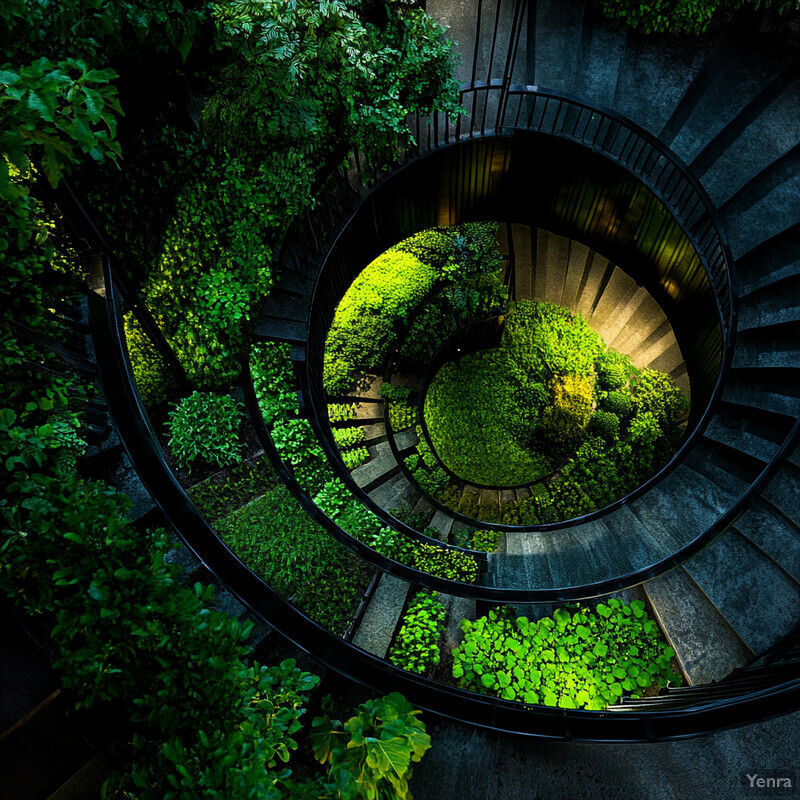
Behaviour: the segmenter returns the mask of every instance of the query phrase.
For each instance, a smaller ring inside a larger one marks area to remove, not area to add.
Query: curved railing
[[[669,708],[668,695],[652,699],[655,707],[651,710],[646,701],[631,710],[595,712],[526,705],[470,692],[414,675],[372,655],[322,627],[295,608],[257,577],[224,545],[174,477],[165,459],[138,394],[124,343],[124,331],[114,279],[107,257],[101,258],[102,270],[92,278],[94,292],[89,299],[90,319],[99,373],[108,404],[127,455],[161,512],[208,571],[256,615],[321,664],[377,692],[401,691],[415,706],[461,722],[500,731],[542,738],[603,742],[644,742],[683,738],[775,716],[800,705],[800,678],[787,674],[780,664],[754,673],[736,674],[712,687],[694,687],[691,707],[686,707],[686,697],[681,695],[677,708]],[[726,685],[734,696],[720,697],[714,692]]]

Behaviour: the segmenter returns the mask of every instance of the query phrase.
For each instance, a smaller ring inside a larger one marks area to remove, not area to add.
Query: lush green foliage
[[[322,3],[304,0],[289,4],[234,0],[213,7],[220,29],[218,44],[231,57],[214,82],[214,91],[203,111],[204,129],[217,146],[234,153],[267,151],[280,166],[273,169],[277,178],[283,170],[290,173],[295,184],[314,174],[330,155],[355,143],[378,151],[395,147],[407,116],[417,110],[428,110],[435,106],[456,110],[457,88],[452,76],[451,45],[443,36],[443,28],[420,11],[389,11],[380,25],[367,22],[360,3],[349,0]]]
[[[348,427],[346,428],[334,428],[333,431],[334,440],[340,449],[347,449],[358,445],[364,442],[365,438],[365,433],[363,427]]]
[[[442,633],[446,613],[444,605],[435,598],[429,591],[418,592],[409,604],[403,618],[401,627],[393,643],[388,655],[390,661],[406,670],[420,674],[427,674],[440,662],[439,640]]]
[[[133,2],[118,0],[112,4],[96,0],[62,0],[56,5],[28,0],[7,0],[0,8],[0,19],[4,27],[3,41],[6,57],[16,60],[26,59],[32,52],[58,58],[68,55],[82,58],[93,65],[124,56],[130,57],[135,53],[142,57],[157,53],[178,53],[184,60],[200,34],[202,25],[208,17],[208,4],[203,2],[174,2],[168,6],[160,0],[137,0]]]
[[[340,632],[347,625],[368,579],[366,568],[322,528],[311,520],[285,487],[280,486],[229,516],[217,525],[221,537],[242,560],[274,589],[291,600],[303,611],[333,631]]]
[[[330,421],[334,424],[346,422],[357,418],[357,405],[354,403],[336,403],[328,405],[328,413]]]
[[[609,350],[579,315],[574,317],[565,309],[539,302],[520,302],[511,308],[500,347],[477,352],[445,365],[430,383],[424,405],[425,422],[437,456],[449,470],[466,482],[502,487],[534,482],[557,470],[556,476],[536,485],[531,500],[479,504],[478,496],[440,490],[440,498],[460,513],[490,522],[513,524],[542,524],[589,513],[636,487],[670,457],[682,434],[679,422],[689,403],[667,375],[653,370],[636,371],[626,356]],[[417,451],[428,466],[439,462],[422,439]],[[415,477],[420,461],[412,454],[405,463]],[[430,492],[439,486],[422,482],[420,486]]]
[[[265,456],[254,462],[246,462],[236,466],[227,474],[223,476],[216,475],[190,489],[188,494],[205,516],[212,521],[225,517],[242,506],[267,492],[274,484],[275,479],[273,470]]]
[[[163,531],[144,535],[127,522],[128,499],[99,482],[85,483],[75,475],[71,461],[47,424],[31,431],[18,426],[15,414],[7,408],[0,415],[0,450],[11,480],[4,487],[2,501],[3,550],[2,588],[25,609],[50,624],[49,644],[57,670],[84,707],[116,699],[132,710],[132,765],[118,776],[114,787],[146,800],[165,797],[190,798],[199,786],[232,798],[262,797],[264,785],[273,786],[279,777],[271,769],[288,758],[305,696],[318,680],[287,662],[277,669],[245,664],[250,625],[209,609],[213,590],[199,585],[183,586],[176,582],[177,566],[164,563],[170,545]],[[227,761],[238,764],[236,771],[224,768]]]
[[[351,284],[338,306],[327,338],[323,379],[326,390],[331,394],[342,394],[348,390],[356,371],[381,372],[384,362],[421,301],[437,286],[459,284],[496,269],[498,260],[494,239],[495,223],[470,223],[464,225],[421,232],[388,250],[368,265]]]
[[[222,467],[235,463],[241,456],[242,446],[237,434],[242,420],[239,406],[230,396],[209,394],[195,391],[180,402],[170,414],[170,434],[169,447],[181,467],[190,467],[197,459]]]
[[[4,157],[0,162],[0,199],[11,201],[28,191],[23,184],[12,182],[9,170],[10,165],[20,173],[27,173],[31,167],[31,157],[35,158],[50,183],[55,187],[67,165],[80,161],[79,153],[100,161],[105,158],[118,159],[121,149],[116,140],[116,117],[121,113],[116,90],[110,83],[117,75],[111,70],[90,69],[83,61],[72,59],[55,62],[41,58],[26,66],[15,67],[7,63],[0,68],[0,149]]]
[[[299,411],[298,395],[293,391],[294,379],[289,352],[289,345],[275,342],[254,344],[251,350],[250,370],[260,411],[266,425],[270,426],[278,420],[293,416]]]
[[[800,0],[652,0],[645,2],[638,0],[599,0],[600,6],[604,14],[610,18],[621,21],[626,25],[648,34],[657,33],[693,34],[698,35],[706,31],[711,23],[723,10],[745,8],[769,10],[779,14],[800,10]]]
[[[524,443],[531,438],[538,408],[519,401],[525,390],[523,377],[507,353],[494,350],[467,355],[458,361],[445,364],[431,383],[425,398],[424,414],[432,444],[444,464],[459,477],[481,484],[494,485],[512,485],[522,483],[550,470],[552,461],[535,453]],[[519,435],[527,426],[528,436]]]
[[[655,686],[680,685],[680,677],[673,672],[671,664],[674,652],[661,637],[657,623],[649,619],[641,600],[627,605],[613,598],[593,610],[586,608],[558,609],[553,616],[534,623],[523,617],[515,618],[506,606],[474,622],[462,620],[465,639],[454,651],[453,674],[464,688],[530,704],[602,710],[626,694],[637,696]]]
[[[367,544],[380,554],[404,564],[440,577],[472,583],[477,580],[479,568],[475,558],[469,554],[411,540],[392,529],[384,527],[378,517],[364,507],[339,480],[330,480],[314,499],[316,504],[341,527],[353,536]]]
[[[408,402],[411,392],[411,390],[407,387],[384,382],[381,385],[381,396],[390,402],[404,403]]]
[[[415,561],[414,566],[421,571],[451,580],[472,583],[477,582],[479,570],[477,562],[473,556],[456,550],[447,549],[424,543],[417,543],[415,549]]]
[[[472,549],[488,552],[495,552],[498,548],[501,536],[501,532],[496,530],[477,530],[472,533],[471,539]]]
[[[315,435],[308,419],[290,418],[276,421],[271,431],[272,438],[283,461],[290,466],[296,479],[307,491],[314,493],[333,477],[333,471]]]
[[[393,431],[398,432],[416,426],[418,419],[418,412],[416,406],[412,406],[402,402],[394,401],[389,404],[389,423]]]
[[[366,447],[359,447],[345,451],[342,454],[343,461],[348,470],[352,470],[365,463],[369,460],[370,456],[369,452]]]
[[[313,721],[312,737],[315,757],[323,764],[329,763],[329,783],[324,787],[336,798],[359,800],[413,800],[408,785],[412,772],[411,764],[419,762],[430,746],[430,738],[425,732],[425,726],[417,717],[420,712],[413,709],[401,694],[393,693],[382,698],[368,701],[358,706],[357,714],[344,723],[324,717]]]

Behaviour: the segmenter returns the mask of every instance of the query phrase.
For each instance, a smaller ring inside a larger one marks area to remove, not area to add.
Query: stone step
[[[685,110],[684,100],[676,109],[661,134],[664,142],[670,145],[687,164],[697,158],[705,146],[721,133],[754,99],[758,97],[792,60],[790,48],[776,49],[774,39],[757,32],[748,18],[729,26],[695,79],[704,81],[701,95],[692,97],[694,104],[688,117],[684,120],[677,119]],[[675,121],[679,122],[678,131],[675,135]],[[736,86],[736,92],[731,92],[731,86]]]
[[[800,526],[800,468],[789,462],[781,470],[762,494],[763,498],[782,513],[796,526]]]
[[[800,176],[792,174],[774,188],[769,187],[775,173],[785,169],[782,158],[781,163],[771,166],[744,188],[743,203],[753,203],[740,213],[723,209],[720,216],[728,233],[728,242],[735,259],[747,253],[766,239],[779,234],[797,221],[796,199],[800,191]],[[770,189],[763,196],[759,196],[759,191]]]
[[[684,37],[672,37],[668,44],[663,37],[646,37],[629,35],[620,67],[612,105],[617,112],[635,121],[646,129],[655,134],[663,129],[672,113],[700,70],[713,44],[708,38]]]
[[[721,206],[748,182],[757,176],[800,142],[800,132],[796,123],[797,109],[800,105],[800,65],[795,64],[777,79],[780,91],[772,92],[768,88],[751,103],[758,111],[757,115],[746,114],[736,117],[719,137],[711,140],[702,153],[692,164],[695,174],[701,174],[703,184],[716,206]],[[745,118],[747,123],[742,127]]]
[[[255,339],[278,341],[293,344],[305,344],[307,337],[307,325],[302,322],[271,316],[260,316],[253,333]]]
[[[726,407],[715,414],[704,433],[706,437],[739,450],[765,462],[770,461],[791,427],[786,417],[771,416],[749,413],[742,407]]]
[[[523,225],[514,224],[510,225],[515,267],[515,299],[520,300],[529,300],[533,298],[533,273],[536,265],[532,262],[531,235],[531,227]]]
[[[694,685],[720,681],[735,669],[749,663],[754,654],[742,640],[689,574],[681,566],[655,579],[643,584],[655,615],[675,652],[690,683]]]
[[[761,288],[796,275],[800,272],[800,222],[796,222],[779,233],[760,242],[738,260],[737,269],[741,294],[745,296]]]
[[[800,322],[800,264],[796,264],[798,273],[786,276],[772,283],[759,287],[740,300],[739,308],[738,327],[739,331],[769,326]]]
[[[800,383],[792,376],[791,371],[764,369],[758,376],[754,375],[755,370],[731,370],[722,395],[724,401],[744,406],[748,406],[792,417],[800,414]]]
[[[306,295],[300,296],[283,290],[279,287],[274,287],[261,308],[260,317],[271,318],[278,318],[297,321],[305,323],[308,319],[310,297]]]
[[[370,498],[376,503],[383,508],[390,508],[396,506],[394,499],[404,484],[408,484],[408,480],[402,472],[398,472],[389,479],[372,489],[368,491]]]
[[[437,531],[437,538],[444,542],[448,542],[448,537],[453,526],[454,521],[452,516],[441,509],[437,509],[428,525]]]
[[[735,528],[746,537],[796,581],[800,582],[800,529],[767,503],[759,500],[735,523]]]
[[[755,329],[740,332],[737,338],[732,365],[736,368],[796,368],[800,366],[800,324],[794,322],[788,326],[779,328]]]
[[[381,577],[352,640],[353,644],[380,658],[385,658],[399,621],[410,587],[408,583],[385,572]]]
[[[385,452],[368,462],[358,467],[351,472],[351,475],[357,484],[366,491],[370,491],[395,474],[399,467],[396,460],[391,452]]]
[[[735,530],[731,530],[707,547],[685,565],[686,569],[751,650],[755,653],[761,653],[793,630],[800,615],[800,585],[761,551]]]

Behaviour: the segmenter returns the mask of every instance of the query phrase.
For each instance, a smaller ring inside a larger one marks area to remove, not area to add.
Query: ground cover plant
[[[557,609],[553,616],[532,623],[525,616],[515,617],[510,607],[502,607],[475,621],[463,620],[464,641],[453,651],[453,675],[463,688],[529,704],[601,710],[618,701],[623,695],[637,697],[669,684],[679,686],[682,680],[672,669],[673,651],[662,638],[657,623],[649,618],[643,601],[637,600],[628,605],[612,597],[607,604],[599,604],[595,610],[579,607]]]
[[[310,518],[285,487],[279,486],[219,522],[218,529],[220,536],[241,559],[273,588],[310,616],[333,631],[341,633],[348,623],[369,579],[369,566],[353,556],[329,534]]]
[[[627,357],[607,348],[600,336],[589,328],[583,317],[550,303],[522,301],[510,307],[500,347],[469,354],[442,367],[432,381],[424,399],[424,417],[432,451],[421,427],[417,453],[405,459],[413,476],[421,460],[430,471],[440,464],[464,482],[499,487],[529,484],[533,495],[528,501],[479,506],[477,497],[439,488],[438,496],[461,513],[491,522],[532,525],[578,516],[602,507],[646,480],[671,457],[683,433],[680,423],[689,403],[667,374],[634,368]]]
[[[388,655],[390,661],[403,669],[423,675],[431,671],[440,661],[439,640],[443,629],[446,612],[444,605],[429,591],[421,591],[416,594],[403,616],[401,627],[396,636]]]

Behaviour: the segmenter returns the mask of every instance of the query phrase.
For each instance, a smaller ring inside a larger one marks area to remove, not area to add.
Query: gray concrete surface
[[[750,798],[798,797],[797,781],[800,746],[800,712],[781,718],[696,739],[654,744],[605,744],[557,743],[518,737],[503,737],[441,720],[425,713],[422,718],[432,739],[432,748],[414,769],[411,788],[415,800],[706,800],[746,800]],[[789,792],[751,788],[745,773],[791,777],[793,788]]]

